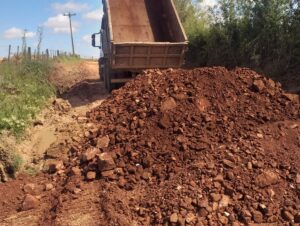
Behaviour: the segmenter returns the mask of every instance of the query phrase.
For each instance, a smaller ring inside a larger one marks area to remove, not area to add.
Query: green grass
[[[36,115],[45,105],[49,99],[51,97],[55,94],[55,90],[48,81],[48,75],[51,68],[51,61],[30,61],[17,64],[13,63],[8,63],[0,64],[0,133],[4,130],[10,130],[15,136],[20,136],[24,131],[29,122],[34,119]]]
[[[80,62],[81,60],[82,59],[78,56],[76,55],[74,56],[60,56],[55,58],[55,61],[60,63],[69,64],[76,64]]]

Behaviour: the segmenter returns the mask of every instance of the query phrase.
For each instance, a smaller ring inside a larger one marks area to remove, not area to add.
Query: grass
[[[55,61],[61,63],[69,65],[69,64],[73,65],[71,64],[76,64],[80,62],[81,60],[82,59],[78,56],[77,55],[73,56],[60,56],[55,59]]]
[[[51,68],[51,61],[26,61],[18,64],[8,63],[0,64],[0,133],[4,130],[9,130],[16,136],[21,136],[29,122],[34,119],[36,115],[45,105],[49,99],[51,97],[55,94],[55,90],[48,81],[48,75]]]

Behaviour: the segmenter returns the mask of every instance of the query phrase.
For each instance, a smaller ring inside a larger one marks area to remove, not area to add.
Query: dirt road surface
[[[100,105],[108,95],[103,85],[99,80],[98,67],[98,62],[86,61],[85,62],[69,64],[57,64],[51,75],[51,82],[58,88],[59,97],[53,100],[45,110],[40,113],[33,126],[27,130],[23,141],[19,143],[12,137],[1,139],[6,148],[14,149],[20,154],[25,162],[24,170],[33,174],[46,170],[46,172],[53,162],[61,161],[67,158],[68,154],[68,144],[76,140],[80,140],[84,135],[82,132],[89,129],[93,129],[91,125],[86,123],[86,113],[95,107]],[[53,204],[58,200],[56,187],[45,192],[46,185],[50,186],[59,184],[56,178],[42,174],[32,177],[25,174],[21,174],[14,180],[5,184],[0,184],[0,192],[1,196],[0,205],[0,225],[47,225],[44,221],[53,223],[49,215],[50,209],[54,208]],[[98,219],[97,206],[95,197],[98,195],[92,193],[98,191],[93,184],[88,184],[82,189],[87,194],[82,193],[77,201],[80,205],[73,205],[71,200],[67,205],[74,207],[65,212],[62,210],[57,218],[57,222],[61,225],[92,225],[89,221]],[[34,188],[30,189],[30,193],[38,196],[40,205],[39,208],[32,211],[20,211],[25,197],[24,185],[30,185],[34,184]],[[93,197],[92,201],[89,197]]]

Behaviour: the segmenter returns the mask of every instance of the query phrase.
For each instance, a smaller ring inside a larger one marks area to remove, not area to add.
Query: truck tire
[[[112,91],[111,76],[110,72],[111,74],[110,70],[111,71],[109,67],[107,70],[107,75],[106,73],[107,77],[106,76],[107,84],[107,89],[110,93]]]
[[[110,67],[106,64],[105,63],[104,69],[105,73],[104,74],[104,79],[105,87],[110,93],[112,89],[111,80],[111,74],[110,76],[111,72]]]
[[[100,65],[104,63],[103,60],[103,58],[100,58],[98,61],[99,69],[99,73],[100,81],[102,81],[103,83],[104,79],[104,70],[103,65]]]

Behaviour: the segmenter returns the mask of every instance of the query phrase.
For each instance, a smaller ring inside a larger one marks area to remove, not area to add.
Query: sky
[[[100,30],[101,21],[103,13],[102,10],[102,0],[0,0],[0,58],[8,56],[8,46],[12,44],[12,53],[17,52],[17,46],[22,46],[22,37],[26,28],[26,35],[27,45],[35,50],[38,42],[37,27],[43,27],[43,39],[41,49],[57,50],[71,52],[72,50],[68,17],[62,15],[69,12],[77,14],[72,18],[73,24],[74,34],[75,52],[83,57],[93,57],[98,58],[100,54],[99,49],[92,47],[90,36]],[[203,0],[202,6],[212,6],[216,4],[216,0]]]
[[[0,0],[0,57],[6,57],[8,53],[8,46],[12,44],[12,52],[17,52],[17,46],[22,46],[22,37],[26,28],[26,35],[27,45],[35,49],[38,42],[37,27],[43,26],[43,39],[41,49],[60,50],[70,52],[72,50],[68,17],[64,17],[63,14],[69,12],[77,14],[72,18],[74,33],[75,52],[84,57],[98,57],[100,53],[99,49],[92,47],[90,38],[91,34],[99,31],[102,17],[102,0],[14,0]]]

